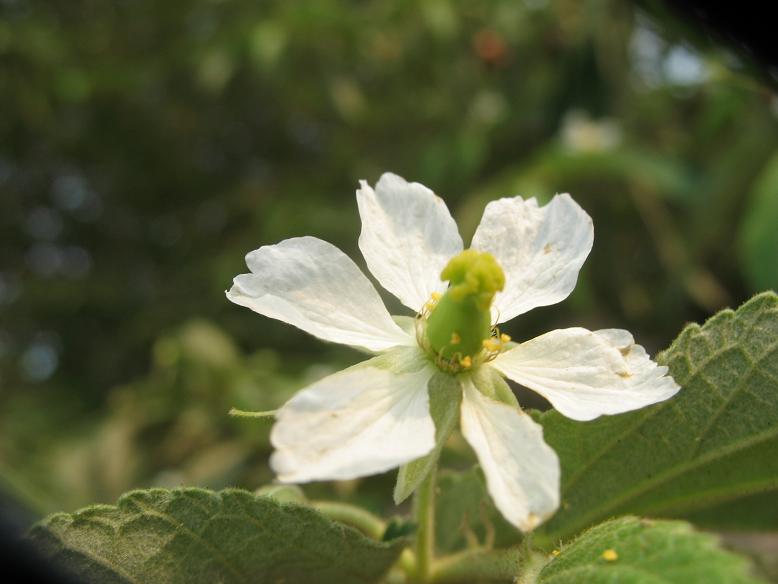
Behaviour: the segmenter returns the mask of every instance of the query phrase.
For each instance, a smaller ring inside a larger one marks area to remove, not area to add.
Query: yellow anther
[[[558,557],[560,554],[561,553],[560,550],[556,549],[554,549],[551,553],[552,556],[554,557]]]
[[[442,298],[442,294],[437,292],[433,292],[430,296],[429,300],[426,301],[424,305],[424,310],[427,312],[431,312],[437,305],[438,301]]]
[[[501,347],[501,343],[494,339],[488,339],[483,341],[483,347],[488,351],[492,352],[499,351]]]
[[[472,364],[472,359],[469,355],[464,357],[459,360],[461,366],[465,369],[471,368]]]
[[[500,342],[503,343],[507,343],[511,341],[511,337],[507,334],[503,333],[500,336]]]
[[[606,549],[602,554],[602,558],[607,561],[609,562],[616,561],[618,558],[618,553],[613,549]]]
[[[450,344],[455,345],[459,344],[461,341],[461,336],[456,332],[452,332],[452,334],[450,340]]]

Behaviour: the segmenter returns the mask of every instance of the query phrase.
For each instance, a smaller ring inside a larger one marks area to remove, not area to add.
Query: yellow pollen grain
[[[450,344],[455,345],[459,344],[461,341],[461,336],[456,332],[452,332],[452,334],[450,340]]]
[[[433,292],[431,295],[431,300],[432,302],[436,302],[440,300],[442,296],[442,294],[437,292]]]
[[[511,337],[507,334],[503,333],[500,336],[500,342],[505,343],[507,343],[511,341]]]
[[[607,549],[603,551],[602,556],[603,559],[609,562],[616,561],[618,558],[618,553],[613,549]]]
[[[495,351],[499,351],[501,346],[499,342],[495,340],[491,339],[483,340],[483,345],[486,350],[491,352]]]
[[[463,368],[467,369],[471,367],[472,365],[472,359],[469,355],[464,357],[460,359],[460,364]]]

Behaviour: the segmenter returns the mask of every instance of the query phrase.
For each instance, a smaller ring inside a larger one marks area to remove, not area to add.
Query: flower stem
[[[309,504],[329,519],[339,522],[357,529],[367,536],[380,541],[386,530],[386,522],[381,518],[359,507],[347,503],[327,501],[314,501]],[[402,552],[396,564],[397,572],[387,576],[389,582],[399,578],[405,583],[408,576],[415,574],[415,558],[411,550],[406,548]]]
[[[435,550],[435,502],[436,480],[436,467],[433,467],[426,478],[418,488],[414,497],[414,512],[417,526],[415,550],[416,568],[416,583],[423,583],[429,582]]]
[[[521,556],[519,550],[514,548],[501,550],[487,550],[479,549],[466,551],[440,560],[435,566],[431,581],[437,583],[461,583],[477,581],[490,582],[512,582],[520,572],[521,564]]]
[[[385,522],[379,517],[359,507],[345,503],[326,501],[313,501],[311,506],[330,519],[354,527],[369,537],[379,540],[381,539],[385,530],[386,526]]]
[[[430,582],[437,584],[467,584],[475,582],[534,584],[541,569],[548,561],[544,555],[532,552],[527,555],[525,550],[519,547],[493,550],[483,549],[471,550],[444,558],[435,563],[432,572]]]

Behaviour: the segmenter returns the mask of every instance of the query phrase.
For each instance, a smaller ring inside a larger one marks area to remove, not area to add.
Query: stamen
[[[483,341],[483,345],[486,350],[492,352],[501,350],[501,343],[495,339],[491,338]]]
[[[489,337],[483,340],[479,349],[468,354],[464,351],[462,334],[457,330],[451,331],[448,342],[442,350],[435,349],[432,345],[427,334],[428,320],[438,302],[445,296],[438,293],[432,293],[429,299],[423,306],[420,312],[416,314],[415,325],[416,338],[417,342],[424,352],[433,357],[436,366],[443,371],[452,374],[456,374],[476,368],[495,359],[500,353],[506,349],[505,343],[510,341],[510,336],[500,333],[498,326],[491,326],[489,330]]]

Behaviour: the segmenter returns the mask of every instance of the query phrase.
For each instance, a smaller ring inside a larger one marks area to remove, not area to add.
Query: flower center
[[[449,289],[440,297],[435,297],[427,304],[426,325],[422,333],[422,343],[427,350],[434,354],[440,367],[452,373],[472,367],[482,356],[499,352],[502,343],[507,342],[491,325],[491,304],[496,293],[503,289],[505,280],[502,269],[491,254],[470,249],[462,252],[451,259],[441,273],[441,279],[450,281]]]

